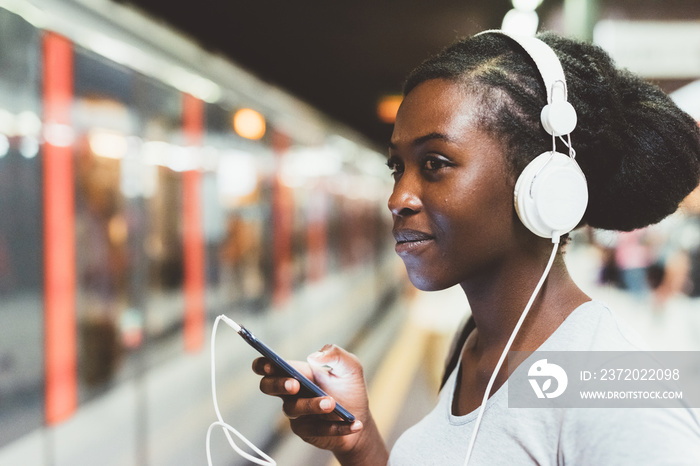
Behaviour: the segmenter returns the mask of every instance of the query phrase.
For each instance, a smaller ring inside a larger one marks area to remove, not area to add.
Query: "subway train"
[[[386,201],[392,185],[383,154],[361,136],[327,118],[303,102],[132,9],[107,0],[0,0],[0,397],[0,465],[205,465],[205,433],[215,417],[211,399],[209,346],[212,323],[222,313],[244,324],[284,356],[300,359],[329,341],[357,348],[390,319],[405,282],[393,250]],[[279,401],[261,395],[249,365],[256,355],[230,328],[220,328],[216,346],[219,401],[225,419],[258,445],[274,445],[281,425]],[[211,448],[217,464],[243,464],[217,431]]]

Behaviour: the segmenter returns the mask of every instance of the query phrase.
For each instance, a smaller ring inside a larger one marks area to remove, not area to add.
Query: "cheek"
[[[500,185],[491,187],[467,197],[461,202],[453,203],[457,208],[448,214],[436,217],[435,221],[446,236],[446,247],[449,243],[449,250],[443,251],[448,261],[453,253],[455,257],[490,255],[514,241],[516,235],[518,219],[513,206],[512,196],[507,186]]]
[[[513,193],[509,186],[505,185],[502,180],[495,180],[492,183],[464,192],[458,196],[454,196],[444,204],[453,206],[451,210],[447,215],[456,226],[461,228],[463,232],[471,231],[476,236],[494,234],[494,231],[505,231],[509,232],[513,230],[513,219],[517,217],[514,210]]]

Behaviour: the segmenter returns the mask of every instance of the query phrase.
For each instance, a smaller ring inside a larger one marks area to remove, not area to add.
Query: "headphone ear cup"
[[[563,235],[574,229],[582,219],[586,209],[588,200],[587,182],[585,176],[576,162],[568,156],[558,152],[545,152],[534,159],[523,171],[517,180],[514,192],[514,202],[516,211],[523,224],[536,235],[547,238]]]
[[[577,122],[577,115],[575,110],[569,102],[565,101],[555,101],[543,107],[540,117],[542,125],[547,132],[555,137],[570,134],[576,126]]]

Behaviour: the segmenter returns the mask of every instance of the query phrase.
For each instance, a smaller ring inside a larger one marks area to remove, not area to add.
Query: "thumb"
[[[345,377],[357,374],[363,371],[358,359],[354,355],[335,345],[325,345],[320,351],[313,353],[307,357],[307,360],[312,367],[313,372],[324,371],[332,375],[339,377]]]

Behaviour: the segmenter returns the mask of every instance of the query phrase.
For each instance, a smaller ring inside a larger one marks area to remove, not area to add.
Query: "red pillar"
[[[327,239],[328,231],[327,220],[327,206],[326,193],[319,190],[310,197],[308,201],[307,238],[307,275],[310,281],[319,281],[325,276],[327,268]]]
[[[279,171],[281,160],[289,149],[291,142],[290,138],[282,133],[276,131],[273,135],[272,147],[277,159],[277,172],[273,182],[272,197],[273,267],[274,273],[273,304],[281,305],[289,299],[293,290],[292,240],[294,220],[294,206],[293,191],[281,181],[281,175]]]
[[[44,257],[45,331],[45,369],[46,373],[45,396],[45,410],[46,422],[51,425],[68,418],[77,406],[76,281],[74,183],[72,149],[70,145],[55,145],[55,140],[48,138],[43,148]],[[73,95],[73,45],[65,38],[48,32],[43,39],[44,127],[48,132],[53,128],[71,128],[70,114]]]
[[[183,224],[184,274],[185,311],[184,322],[184,339],[186,351],[193,352],[200,350],[204,344],[205,326],[205,254],[202,212],[202,205],[201,172],[197,168],[183,173]],[[186,144],[190,146],[201,146],[204,128],[204,102],[188,94],[183,95],[183,128]]]

